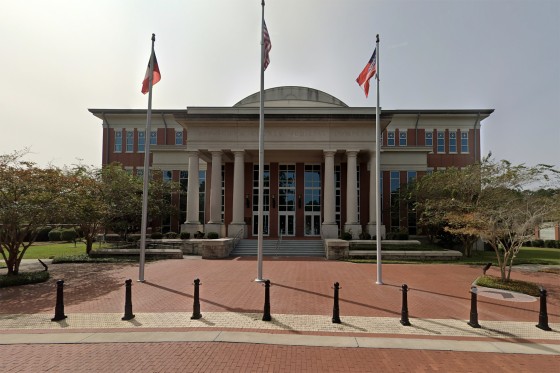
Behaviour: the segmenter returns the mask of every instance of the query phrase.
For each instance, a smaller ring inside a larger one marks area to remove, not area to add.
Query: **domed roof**
[[[321,91],[307,87],[291,86],[282,86],[268,89],[264,91],[264,99],[266,107],[348,107],[345,103],[333,96]],[[234,107],[258,107],[260,104],[260,92],[256,92],[235,104]]]

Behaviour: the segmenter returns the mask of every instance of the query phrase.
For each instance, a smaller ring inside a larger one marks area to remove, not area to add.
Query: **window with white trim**
[[[134,132],[132,131],[126,131],[126,152],[129,153],[133,152],[134,136]]]
[[[452,153],[457,153],[457,133],[454,129],[453,131],[449,131],[449,152]]]
[[[429,130],[426,130],[425,133],[425,146],[429,146],[433,148],[433,131]]]
[[[150,138],[150,145],[157,145],[157,131],[151,131]]]
[[[175,145],[183,145],[183,131],[181,130],[176,130],[175,133]]]
[[[469,153],[469,142],[468,133],[466,130],[465,132],[461,132],[461,153],[465,153],[463,154]]]
[[[395,146],[395,131],[388,131],[387,134],[387,145],[390,146]]]
[[[400,131],[399,134],[399,146],[407,146],[407,132],[405,131]]]
[[[122,152],[122,131],[120,130],[115,130],[114,135],[114,152],[118,152],[118,153]]]
[[[145,131],[139,131],[138,134],[138,152],[141,153],[145,152]]]
[[[445,153],[445,132],[443,131],[439,131],[438,129],[437,134],[437,153]]]

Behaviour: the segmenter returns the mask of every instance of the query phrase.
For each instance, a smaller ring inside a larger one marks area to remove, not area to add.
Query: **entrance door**
[[[309,165],[305,164],[304,183],[304,206],[305,210],[304,215],[305,223],[304,232],[306,236],[319,236],[321,231],[321,165]]]
[[[279,165],[278,206],[279,235],[287,236],[295,236],[296,212],[296,178],[295,165]]]
[[[263,236],[268,236],[270,231],[269,229],[270,225],[270,205],[269,201],[270,193],[270,174],[269,165],[264,165],[263,176]],[[253,236],[258,236],[258,206],[259,176],[259,172],[258,165],[254,165],[253,170],[253,202],[252,206],[253,214]]]

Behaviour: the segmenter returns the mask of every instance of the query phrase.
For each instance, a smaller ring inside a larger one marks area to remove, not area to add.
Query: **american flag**
[[[376,49],[375,49],[370,59],[356,80],[359,85],[363,88],[367,98],[369,91],[369,81],[376,73],[377,66],[376,65]]]
[[[266,70],[267,66],[269,65],[270,61],[269,53],[271,49],[271,42],[270,38],[265,21],[263,19],[263,33],[264,49],[264,53],[263,70]]]

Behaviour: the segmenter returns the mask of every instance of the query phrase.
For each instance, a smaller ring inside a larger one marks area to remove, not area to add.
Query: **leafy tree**
[[[65,176],[60,169],[52,167],[41,169],[31,162],[23,161],[24,151],[0,156],[0,252],[7,265],[9,275],[18,275],[21,261],[26,251],[36,239],[41,227],[61,220],[64,212]]]
[[[531,167],[523,165],[513,165],[507,161],[496,162],[488,155],[482,163],[460,169],[452,168],[436,172],[421,179],[415,186],[415,196],[422,224],[430,226],[442,226],[445,231],[460,237],[464,244],[465,255],[469,255],[471,246],[479,237],[494,249],[503,281],[509,280],[514,260],[524,242],[532,238],[535,227],[546,219],[557,219],[560,196],[558,190],[559,173],[548,165],[539,165]],[[535,188],[552,185],[557,188],[552,190]]]
[[[443,232],[449,235],[456,236],[463,245],[463,253],[466,257],[471,255],[471,249],[477,238],[476,228],[480,222],[476,220],[475,212],[478,204],[478,198],[480,194],[480,182],[479,167],[475,165],[462,169],[452,168],[442,171],[434,172],[419,179],[412,186],[412,193],[419,215],[419,224],[432,240]]]
[[[93,244],[108,211],[108,207],[104,197],[104,186],[102,182],[100,170],[78,164],[71,169],[66,171],[67,176],[68,190],[67,197],[68,206],[66,211],[67,219],[77,225],[80,229],[86,244],[86,253],[89,254],[93,248]]]

